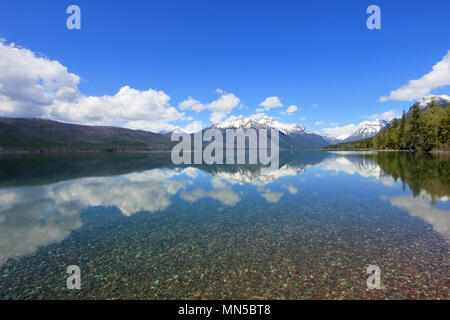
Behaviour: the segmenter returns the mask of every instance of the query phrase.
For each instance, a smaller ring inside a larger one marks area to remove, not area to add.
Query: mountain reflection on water
[[[259,165],[219,165],[173,166],[168,153],[154,154],[126,154],[100,155],[7,157],[0,160],[0,273],[3,264],[8,271],[8,264],[18,269],[20,257],[31,256],[51,245],[56,246],[70,237],[75,230],[82,232],[83,228],[91,228],[91,233],[101,229],[101,225],[90,221],[96,218],[95,207],[107,212],[118,209],[122,216],[131,217],[139,213],[163,213],[171,209],[191,215],[207,210],[213,215],[230,210],[231,214],[248,214],[256,203],[289,215],[298,210],[307,216],[321,210],[325,212],[332,210],[320,206],[329,206],[332,201],[350,213],[354,210],[352,201],[365,201],[375,209],[383,211],[398,209],[411,217],[418,217],[436,233],[445,242],[450,240],[450,215],[448,199],[450,192],[450,172],[448,155],[421,155],[406,153],[358,153],[306,151],[280,153],[280,169],[262,172]],[[384,223],[389,225],[389,214],[384,214]],[[0,289],[0,297],[9,295]],[[110,220],[118,219],[115,214],[111,214]],[[394,217],[402,213],[392,211]],[[130,227],[126,232],[134,232]]]

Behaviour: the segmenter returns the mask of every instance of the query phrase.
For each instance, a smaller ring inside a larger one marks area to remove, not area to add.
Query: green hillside
[[[86,126],[64,123],[42,119],[0,118],[0,149],[8,151],[57,151],[61,152],[78,151],[116,151],[120,150],[124,151],[157,150],[170,150],[173,144],[168,136],[140,130],[131,130],[122,128],[95,126]]]
[[[450,104],[444,108],[437,104],[433,104],[423,112],[417,104],[413,106],[408,116],[404,113],[400,120],[396,119],[376,136],[371,138],[358,141],[338,144],[325,147],[325,149],[332,150],[399,150],[420,151],[429,152],[433,150],[441,150],[450,151]]]

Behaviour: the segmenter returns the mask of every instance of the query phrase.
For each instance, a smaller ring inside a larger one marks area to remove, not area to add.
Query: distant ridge
[[[170,136],[139,130],[132,130],[123,128],[102,126],[91,126],[71,124],[46,119],[24,118],[8,118],[0,117],[0,148],[4,151],[34,151],[38,150],[42,152],[61,151],[121,151],[134,150],[138,151],[143,150],[170,150],[173,144],[170,140]]]

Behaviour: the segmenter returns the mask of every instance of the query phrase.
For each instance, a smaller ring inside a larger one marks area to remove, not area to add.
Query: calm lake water
[[[169,154],[132,154],[0,157],[0,299],[328,299],[363,299],[448,298],[449,290],[450,160],[448,156],[415,155],[404,153],[362,153],[306,151],[280,154],[280,169],[262,173],[259,166],[172,166]],[[366,286],[368,265],[378,265],[381,270],[381,290],[369,290]],[[81,268],[81,290],[66,289],[67,268],[71,264]]]

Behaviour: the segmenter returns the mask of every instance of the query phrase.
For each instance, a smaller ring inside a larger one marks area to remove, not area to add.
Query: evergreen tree
[[[438,141],[442,148],[442,149],[446,150],[450,150],[450,105],[447,105],[447,106],[444,113],[443,111],[442,117],[439,121],[438,128]]]
[[[393,121],[392,126],[390,131],[389,140],[389,149],[396,150],[400,149],[399,148],[399,128],[400,124],[398,120],[398,119],[395,118]]]
[[[421,111],[418,105],[414,104],[411,114],[407,122],[407,130],[406,145],[407,149],[412,150],[420,150],[422,145],[420,130],[421,128]]]
[[[399,131],[398,136],[399,150],[403,150],[406,149],[405,137],[406,123],[406,116],[405,111],[403,111],[400,123]]]

